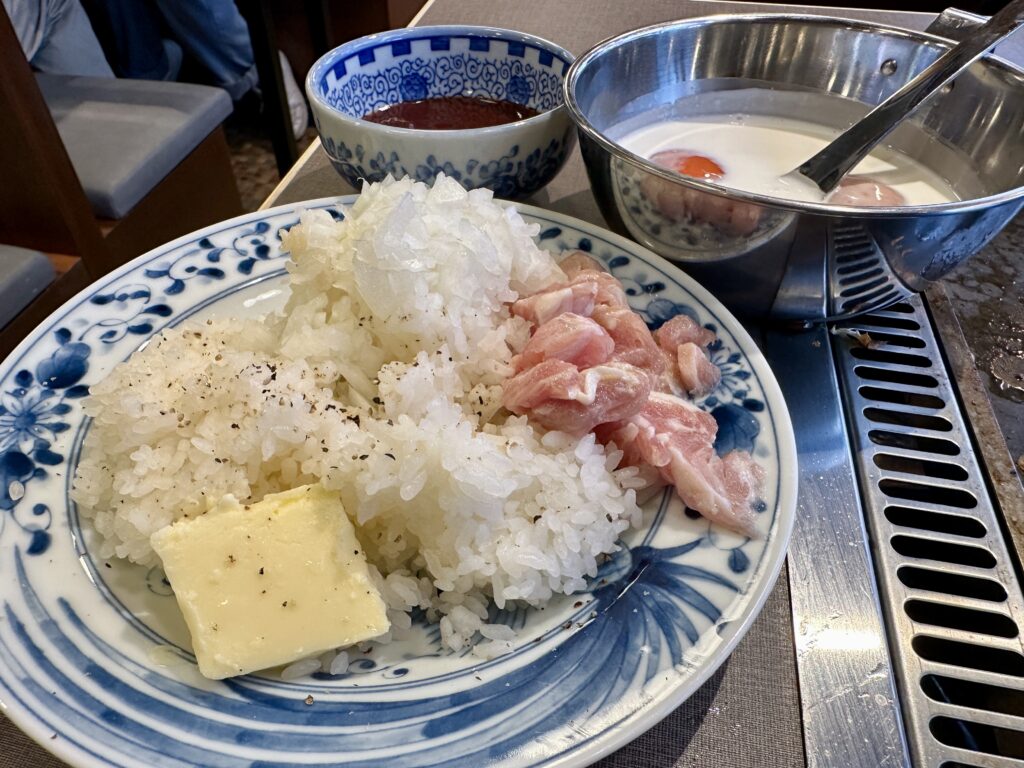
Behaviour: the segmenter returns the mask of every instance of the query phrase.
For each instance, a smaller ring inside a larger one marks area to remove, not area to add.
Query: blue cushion
[[[124,216],[217,127],[233,111],[230,99],[222,89],[189,84],[154,81],[96,78],[38,74],[37,79],[76,172],[97,216],[117,219]]]
[[[0,244],[0,328],[4,327],[54,280],[55,271],[49,259],[41,252]]]

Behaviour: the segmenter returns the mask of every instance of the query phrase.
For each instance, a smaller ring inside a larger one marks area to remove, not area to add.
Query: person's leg
[[[9,17],[18,40],[27,59],[31,61],[43,44],[46,28],[42,4],[37,2],[26,2],[22,0],[2,0],[3,6]]]
[[[235,102],[259,84],[248,27],[233,0],[155,0],[168,26],[184,49],[211,73],[215,82],[227,91]],[[305,100],[286,58],[281,54],[281,63],[294,133],[298,138],[308,126],[308,113]]]
[[[153,80],[172,80],[176,78],[181,65],[181,49],[175,42],[163,39],[161,18],[159,12],[148,2],[137,0],[80,0],[93,23],[93,27],[107,54],[113,70],[118,77]]]
[[[33,67],[42,72],[60,74],[105,77],[114,77],[86,13],[78,0],[45,0],[40,4],[42,11],[43,36],[37,49],[29,58]],[[31,5],[34,3],[16,2],[15,5]]]
[[[257,76],[247,24],[232,0],[154,0],[176,40],[188,54],[209,71],[215,83],[226,90],[234,101],[238,100],[257,83]]]

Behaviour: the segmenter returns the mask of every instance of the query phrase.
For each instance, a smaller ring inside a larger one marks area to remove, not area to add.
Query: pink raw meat
[[[612,306],[600,305],[594,308],[592,318],[609,333],[615,344],[612,360],[630,364],[646,371],[652,378],[652,384],[657,385],[666,367],[665,358],[644,321],[641,317],[626,306]]]
[[[721,371],[707,356],[706,351],[694,343],[688,342],[678,346],[677,353],[676,368],[682,388],[692,396],[698,397],[710,393],[717,385],[721,378]]]
[[[595,306],[604,305],[619,307],[627,306],[626,295],[619,280],[599,267],[599,263],[581,251],[574,251],[560,263],[569,280],[565,282],[554,284],[534,294],[523,297],[513,303],[511,309],[514,314],[540,325],[565,312],[571,312],[584,316],[590,316]]]
[[[666,322],[653,333],[654,338],[663,349],[673,355],[680,345],[690,342],[702,347],[707,347],[716,340],[716,335],[711,331],[701,326],[689,316],[684,314],[678,314]]]
[[[655,339],[668,358],[668,374],[658,389],[668,392],[684,391],[693,396],[701,396],[709,393],[718,384],[722,372],[711,362],[704,348],[716,340],[715,334],[699,325],[687,315],[681,314],[670,319],[653,334]]]
[[[599,287],[594,282],[583,282],[578,284],[562,284],[520,299],[513,303],[511,309],[512,313],[536,324],[540,325],[563,313],[569,312],[589,317],[593,310]]]
[[[899,191],[868,176],[856,175],[850,175],[841,180],[838,187],[826,198],[828,203],[839,205],[873,207],[897,207],[907,205],[904,197]]]
[[[548,359],[558,359],[571,363],[580,369],[604,363],[610,359],[615,344],[606,330],[589,318],[569,312],[561,314],[538,327],[522,352],[513,359],[514,368],[517,373]]]
[[[603,271],[600,263],[581,250],[572,250],[559,262],[559,266],[565,273],[570,280],[583,271],[587,270],[600,272]]]
[[[525,414],[542,427],[580,435],[593,430],[603,443],[613,442],[623,452],[622,465],[640,467],[675,487],[680,499],[712,521],[749,535],[757,535],[752,504],[758,495],[763,472],[746,452],[734,451],[721,459],[713,449],[718,426],[713,416],[671,393],[684,389],[694,395],[707,393],[720,381],[720,371],[709,359],[704,348],[715,341],[715,335],[683,314],[671,319],[653,336],[640,316],[629,308],[620,282],[583,253],[575,252],[561,262],[569,281],[515,302],[513,312],[537,324],[534,335],[514,361],[516,375],[504,382],[503,405],[515,414]]]
[[[620,281],[609,273],[599,269],[583,269],[576,272],[571,281],[573,285],[586,284],[592,284],[596,285],[595,300],[595,306],[628,307],[627,298]]]
[[[621,420],[637,414],[644,405],[651,391],[651,379],[642,371],[630,365],[616,362],[611,362],[581,371],[571,364],[562,360],[549,359],[523,371],[505,381],[503,388],[503,405],[510,411],[517,414],[525,414],[545,428],[558,430],[577,435],[585,434],[604,422]]]
[[[653,392],[639,414],[619,423],[604,425],[595,432],[600,440],[613,443],[624,452],[623,464],[645,463],[658,469],[664,479],[674,486],[683,502],[713,522],[748,535],[756,535],[755,520],[751,505],[756,497],[760,483],[760,469],[748,454],[734,450],[723,459],[718,457],[714,449],[717,424],[711,415],[686,401],[668,394]]]
[[[750,453],[734,449],[723,457],[725,486],[726,494],[734,506],[749,510],[759,497],[764,477],[764,469],[756,463]]]

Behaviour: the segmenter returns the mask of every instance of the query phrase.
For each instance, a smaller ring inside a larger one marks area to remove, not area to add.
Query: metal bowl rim
[[[948,48],[956,43],[944,37],[883,24],[838,16],[799,14],[720,14],[657,23],[606,38],[583,53],[572,63],[563,81],[563,103],[580,133],[600,145],[614,156],[642,170],[674,183],[720,197],[777,209],[837,217],[895,218],[940,215],[988,209],[1024,196],[1024,184],[1008,190],[984,197],[923,205],[895,207],[842,206],[792,200],[727,188],[685,176],[652,163],[604,136],[584,115],[575,98],[575,85],[582,71],[606,52],[631,41],[656,34],[668,29],[707,26],[718,24],[751,22],[802,23],[823,26],[836,25],[915,41],[930,47]],[[981,60],[987,65],[1003,70],[1016,78],[1024,90],[1024,69],[995,55],[987,54]]]

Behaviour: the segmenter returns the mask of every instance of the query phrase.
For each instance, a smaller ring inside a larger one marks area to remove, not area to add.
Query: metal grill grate
[[[834,347],[873,548],[880,594],[885,608],[890,647],[914,764],[929,768],[998,768],[1024,765],[1024,660],[1020,630],[1024,623],[1024,601],[991,498],[926,312],[917,297],[838,325],[832,330],[848,338]]]
[[[860,225],[839,222],[829,225],[828,235],[829,268],[831,272],[832,295],[830,299],[829,317],[839,317],[871,310],[909,296],[910,292],[892,272],[868,231]]]

